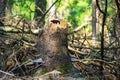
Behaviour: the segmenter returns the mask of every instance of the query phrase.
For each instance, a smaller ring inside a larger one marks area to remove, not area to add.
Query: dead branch
[[[85,26],[89,24],[87,23],[85,23],[81,25],[76,28],[67,34],[72,34],[77,32],[81,29],[85,27]]]
[[[77,50],[76,50],[73,48],[69,46],[68,47],[69,50],[80,54],[81,55],[85,55],[83,53]]]
[[[102,48],[98,47],[94,47],[92,48],[90,45],[89,47],[78,45],[74,44],[70,44],[71,47],[83,49],[92,49],[100,50]],[[109,47],[104,47],[105,50],[115,50],[120,49],[120,46],[115,46],[111,47],[107,46]]]
[[[27,29],[29,28],[19,29],[14,27],[4,26],[2,27],[1,25],[0,30],[1,32],[12,33],[18,33],[31,34],[36,35],[41,31],[43,30],[41,29]]]
[[[10,76],[15,76],[15,75],[4,71],[0,70],[0,72]]]
[[[104,61],[106,60],[96,59],[82,59],[78,61],[81,62],[85,64],[92,64],[96,65],[101,66],[100,64],[101,62],[105,64],[110,66],[113,65],[114,65],[115,61],[110,62]],[[99,64],[97,64],[98,61]]]

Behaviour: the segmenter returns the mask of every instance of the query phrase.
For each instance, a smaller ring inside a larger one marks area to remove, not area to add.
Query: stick
[[[15,77],[15,75],[4,71],[0,70],[0,72],[5,74],[11,76]]]

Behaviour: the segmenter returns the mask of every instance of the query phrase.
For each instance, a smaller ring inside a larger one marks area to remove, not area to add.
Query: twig
[[[15,77],[15,75],[4,71],[0,70],[0,72],[5,74],[11,76]]]
[[[18,26],[21,21],[22,23],[22,21],[24,18],[24,16],[17,22],[16,26]]]
[[[22,72],[24,76],[25,74],[25,73],[23,69],[22,70],[21,66],[15,56],[16,66],[17,64],[19,68]]]

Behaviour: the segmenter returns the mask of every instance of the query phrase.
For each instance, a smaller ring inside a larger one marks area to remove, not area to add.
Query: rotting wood
[[[44,62],[46,62],[44,63],[44,67],[47,71],[50,71],[54,69],[57,69],[60,70],[60,68],[63,68],[64,67],[65,69],[67,69],[67,68],[65,68],[65,67],[69,67],[70,64],[70,59],[67,53],[68,53],[68,43],[67,43],[67,22],[64,20],[63,19],[57,20],[56,18],[55,20],[51,20],[50,22],[48,22],[48,24],[45,26],[45,28],[44,28],[45,30],[44,30],[43,34],[41,34],[40,38],[39,37],[38,46],[37,47],[38,48],[38,52],[39,52],[40,56],[43,59]],[[64,69],[61,69],[61,70],[64,70]],[[66,72],[67,70],[65,70]],[[69,68],[68,68],[69,69]]]

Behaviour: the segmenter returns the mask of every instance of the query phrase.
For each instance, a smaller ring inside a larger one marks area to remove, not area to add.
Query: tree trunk
[[[7,0],[0,0],[0,27],[4,25],[5,9],[6,9]],[[5,57],[0,54],[0,63],[2,64],[0,65],[0,69],[4,70],[3,64],[5,64],[3,63],[3,58]],[[4,33],[1,30],[0,33]],[[1,41],[0,41],[0,44],[1,44]],[[1,76],[2,74],[0,75]],[[0,48],[1,49],[1,48]],[[1,51],[1,50],[0,51]],[[5,55],[6,56],[6,55]]]
[[[5,11],[7,2],[7,0],[0,0],[0,22],[3,22],[5,20],[3,19],[5,15]]]
[[[66,24],[65,20],[51,20],[51,22],[48,22],[47,26],[45,27],[45,31],[43,33],[40,37],[39,40],[38,51],[40,55],[44,62],[44,68],[48,71],[54,70],[55,69],[59,70],[63,72],[65,72],[69,70],[71,65],[70,62],[70,57],[69,59],[67,52],[68,54],[67,34],[67,22]]]
[[[92,33],[93,45],[95,45],[96,32],[96,0],[92,0]]]
[[[116,34],[118,41],[119,47],[120,45],[120,1],[118,0],[114,0],[116,1],[117,11],[115,22]]]
[[[52,5],[54,6],[50,9],[49,14],[49,19],[53,19],[57,16],[56,15],[55,5]],[[53,0],[49,0],[49,7],[53,4]]]

